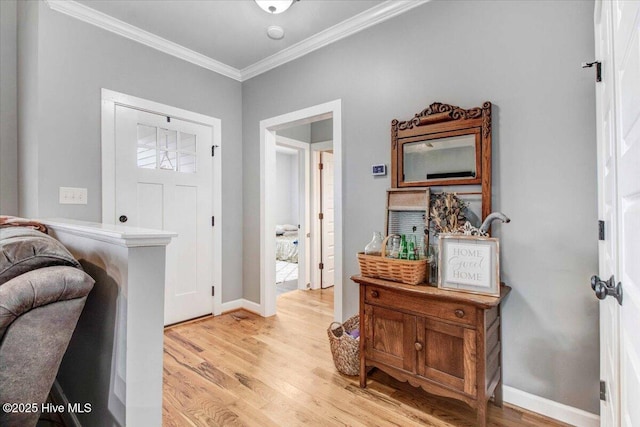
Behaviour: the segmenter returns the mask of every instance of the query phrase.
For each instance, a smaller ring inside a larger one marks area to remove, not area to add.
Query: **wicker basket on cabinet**
[[[425,281],[428,268],[428,263],[427,259],[413,260],[395,259],[386,257],[386,243],[389,237],[387,236],[383,242],[381,256],[373,255],[367,255],[363,253],[358,253],[358,259],[360,266],[362,276],[367,277],[399,282],[412,285],[416,285]]]

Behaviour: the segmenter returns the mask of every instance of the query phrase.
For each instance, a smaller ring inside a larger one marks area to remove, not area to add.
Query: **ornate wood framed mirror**
[[[482,106],[466,110],[456,106],[435,102],[408,121],[393,120],[391,126],[392,158],[391,164],[392,188],[473,185],[480,185],[482,194],[482,217],[485,218],[491,211],[491,102],[485,102]]]

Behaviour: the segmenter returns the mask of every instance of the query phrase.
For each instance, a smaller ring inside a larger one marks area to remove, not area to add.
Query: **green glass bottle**
[[[416,242],[415,235],[411,235],[410,238],[408,245],[408,259],[411,260],[416,260]]]
[[[403,233],[401,236],[400,250],[399,259],[408,259],[408,247],[406,237]]]

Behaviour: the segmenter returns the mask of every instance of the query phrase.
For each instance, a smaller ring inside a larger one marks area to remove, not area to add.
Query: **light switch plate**
[[[60,187],[59,190],[59,204],[76,204],[87,205],[87,195],[88,193],[86,188]]]

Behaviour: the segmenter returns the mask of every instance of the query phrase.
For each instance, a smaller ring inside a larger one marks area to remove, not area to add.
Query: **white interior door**
[[[600,302],[601,379],[605,382],[605,395],[601,403],[601,426],[640,426],[640,336],[637,331],[640,320],[640,242],[638,231],[640,227],[640,31],[640,1],[604,1],[596,4],[595,25],[596,53],[602,64],[602,81],[596,85],[597,105],[598,149],[599,215],[605,222],[605,240],[599,244],[599,277],[606,280],[612,276],[623,284],[623,304],[619,305],[615,299],[607,298]]]
[[[212,313],[213,301],[211,294],[213,249],[212,204],[212,167],[211,154],[212,128],[206,126],[163,116],[117,105],[115,116],[116,198],[116,220],[132,226],[167,230],[177,232],[178,236],[168,245],[166,254],[165,325]]]
[[[616,273],[617,253],[616,182],[615,125],[615,112],[611,30],[611,8],[604,5],[595,20],[596,55],[603,65],[603,81],[596,85],[598,159],[599,205],[599,217],[605,223],[605,240],[599,242],[599,277],[605,280]],[[606,387],[606,399],[601,399],[600,416],[602,426],[619,426],[619,310],[617,301],[610,297],[600,302],[600,376]]]
[[[612,20],[616,117],[617,190],[618,232],[618,273],[615,280],[622,282],[624,293],[623,304],[620,308],[620,346],[621,426],[640,426],[640,334],[638,330],[640,323],[640,1],[617,1],[612,2],[613,9]]]
[[[329,152],[321,152],[320,156],[322,165],[321,174],[321,202],[323,218],[322,221],[322,260],[323,268],[321,272],[321,287],[326,288],[334,285],[335,271],[335,243],[334,198],[334,169],[333,154]]]

